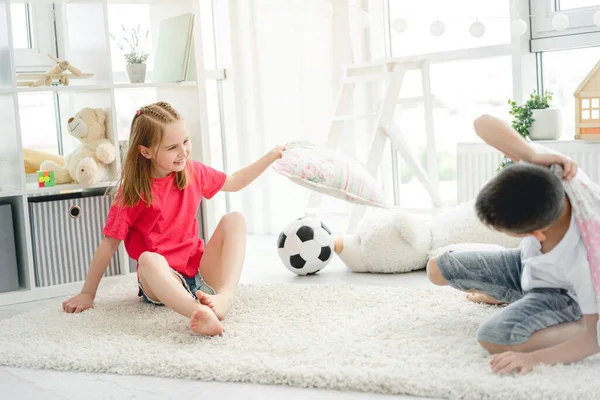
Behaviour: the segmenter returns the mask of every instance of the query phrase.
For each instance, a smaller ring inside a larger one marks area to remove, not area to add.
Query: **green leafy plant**
[[[149,31],[147,30],[142,44],[140,41],[140,25],[135,29],[131,29],[130,34],[123,25],[121,26],[123,33],[122,40],[118,40],[110,33],[110,37],[114,40],[119,49],[124,53],[124,57],[127,65],[136,64],[145,64],[149,56],[149,54],[145,52],[145,44],[147,41]]]
[[[532,110],[539,109],[545,109],[550,107],[553,93],[546,91],[542,95],[534,91],[524,105],[519,105],[516,101],[509,99],[508,102],[511,108],[508,113],[513,117],[511,124],[512,128],[527,140],[529,136],[529,131],[534,121],[532,117]],[[504,156],[496,171],[500,171],[507,166],[513,164],[513,161]]]
[[[519,105],[516,101],[508,99],[508,103],[511,107],[509,114],[513,117],[512,122],[512,126],[519,134],[525,138],[528,138],[529,134],[529,130],[534,120],[532,117],[532,110],[537,109],[545,109],[550,107],[553,93],[547,91],[542,95],[534,91],[524,105]]]

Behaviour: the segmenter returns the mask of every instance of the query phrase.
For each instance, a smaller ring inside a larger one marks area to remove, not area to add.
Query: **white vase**
[[[563,126],[561,113],[560,109],[548,108],[546,109],[536,109],[532,110],[532,119],[534,120],[529,130],[529,138],[532,140],[558,140],[562,134]]]
[[[145,83],[146,68],[146,64],[127,64],[127,72],[129,77],[130,83]]]

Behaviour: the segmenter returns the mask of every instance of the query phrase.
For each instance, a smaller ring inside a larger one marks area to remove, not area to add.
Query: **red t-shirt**
[[[182,190],[177,188],[174,173],[164,178],[154,178],[152,188],[153,204],[148,206],[142,200],[134,207],[125,207],[112,203],[103,232],[105,236],[123,240],[128,254],[131,258],[137,260],[144,251],[155,252],[165,257],[171,268],[185,276],[190,278],[196,275],[204,249],[204,242],[198,235],[199,230],[196,215],[203,197],[210,200],[223,186],[226,179],[226,174],[195,161],[190,161],[193,170],[188,186]]]

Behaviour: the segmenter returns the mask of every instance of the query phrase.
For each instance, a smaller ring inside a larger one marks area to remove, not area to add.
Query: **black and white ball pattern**
[[[284,265],[292,272],[299,275],[306,275],[313,274],[324,268],[329,262],[333,255],[333,238],[330,231],[321,221],[314,217],[303,217],[288,224],[279,235],[277,243],[278,249],[278,253]]]

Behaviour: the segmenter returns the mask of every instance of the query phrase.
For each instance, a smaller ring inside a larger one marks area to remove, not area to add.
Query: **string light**
[[[401,33],[405,31],[407,29],[408,25],[406,20],[400,17],[398,17],[393,21],[392,26],[392,27],[396,32]]]
[[[445,31],[445,26],[443,22],[438,19],[439,20],[434,21],[430,26],[430,31],[432,35],[437,36],[441,36]]]
[[[511,31],[512,35],[519,37],[523,35],[527,32],[528,27],[526,22],[521,19],[517,19],[511,22]]]
[[[552,21],[552,25],[555,30],[559,31],[563,31],[568,28],[570,22],[568,16],[562,13],[558,13],[553,16]]]
[[[570,26],[570,20],[568,14],[575,12],[580,12],[580,8],[573,10],[564,10],[553,15],[551,20],[552,26],[556,31],[564,31]],[[511,25],[511,34],[515,36],[522,36],[528,31],[528,23],[522,18],[527,17],[531,18],[536,16],[533,14],[512,20]],[[480,37],[484,35],[486,29],[484,24],[475,17],[470,17],[450,18],[446,17],[445,19],[459,19],[470,20],[475,19],[476,21],[471,24],[469,28],[470,34],[474,37]],[[446,30],[445,24],[441,20],[437,19],[429,26],[432,35],[436,36],[440,36],[444,34]],[[392,29],[398,33],[402,33],[406,31],[408,27],[408,23],[406,19],[402,17],[396,17],[392,24]],[[365,8],[353,5],[347,7],[359,9],[367,14],[371,12],[379,12],[383,13],[384,9],[370,8],[367,11]],[[594,25],[600,27],[600,8],[592,16]],[[510,17],[486,16],[485,19],[510,19]],[[591,12],[594,7],[587,9]]]
[[[469,30],[470,33],[473,37],[478,38],[483,36],[485,32],[485,25],[481,22],[476,20],[470,27]]]

